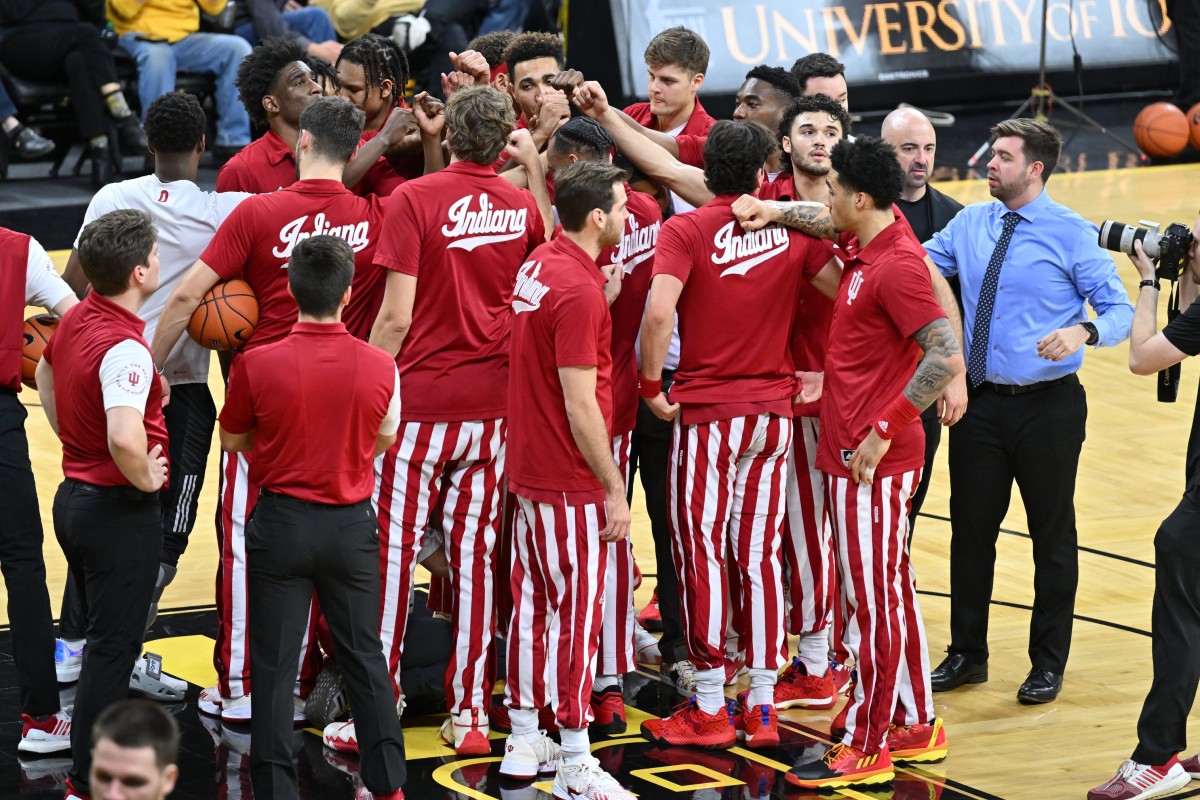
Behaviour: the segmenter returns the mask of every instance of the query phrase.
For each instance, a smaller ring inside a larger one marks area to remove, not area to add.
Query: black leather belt
[[[1001,395],[1012,396],[1039,391],[1071,382],[1078,383],[1075,373],[1061,378],[1022,385],[995,384],[990,382],[982,382],[978,388],[989,390]]]
[[[142,503],[159,500],[159,492],[144,492],[132,486],[102,486],[67,478],[64,482],[73,488],[88,493],[132,503]]]
[[[308,501],[285,494],[266,489],[260,489],[260,501],[266,497],[272,500],[317,509],[337,509],[352,508],[370,503],[369,499],[347,504],[336,504]]]

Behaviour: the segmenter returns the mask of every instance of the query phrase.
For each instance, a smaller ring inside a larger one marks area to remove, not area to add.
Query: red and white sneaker
[[[71,719],[65,712],[59,711],[42,721],[37,721],[29,715],[21,714],[22,732],[18,747],[19,752],[44,754],[70,750]]]
[[[833,679],[836,693],[841,693],[845,691],[852,681],[856,679],[856,674],[855,670],[835,660],[830,660],[830,673]]]
[[[489,719],[486,711],[476,708],[471,708],[450,716],[443,724],[439,733],[442,740],[453,747],[457,755],[463,756],[487,755],[491,753]]]
[[[727,652],[724,661],[725,676],[724,685],[729,686],[734,685],[742,675],[747,673],[746,660],[744,652]]]
[[[609,736],[625,733],[627,726],[627,722],[624,698],[620,687],[610,687],[598,692],[593,691],[591,697],[591,708],[593,715],[593,720],[590,724],[590,729]]]
[[[887,745],[894,763],[936,763],[945,759],[948,752],[948,744],[943,722],[940,718],[935,718],[933,724],[904,726],[893,724],[889,726],[887,737]]]
[[[1132,760],[1124,761],[1113,778],[1088,792],[1088,800],[1140,800],[1157,797],[1179,790],[1190,782],[1191,777],[1174,755],[1168,763],[1160,766],[1140,764]]]
[[[76,788],[72,780],[69,777],[66,782],[66,789],[65,791],[64,800],[91,800],[91,796]]]
[[[778,724],[778,718],[776,708],[765,704],[752,707],[748,705],[748,691],[741,704],[741,712],[738,727],[739,733],[747,747],[754,749],[778,746],[780,739]]]
[[[652,632],[661,633],[663,628],[658,598],[658,592],[656,586],[651,600],[638,614],[636,619],[637,623],[647,630]]]
[[[708,714],[701,709],[694,698],[679,706],[668,718],[648,720],[642,723],[641,730],[644,736],[655,743],[695,747],[705,749],[726,749],[733,746],[737,740],[735,717],[737,713],[735,703],[729,702],[717,714]]]
[[[198,697],[197,704],[198,711],[209,716],[220,717],[224,700],[221,696],[219,686],[211,686],[201,691]]]
[[[334,722],[324,728],[322,738],[325,747],[343,753],[359,754],[359,750],[356,737],[354,721],[345,722]]]
[[[836,744],[819,760],[793,767],[784,777],[792,785],[809,789],[832,789],[883,784],[893,781],[895,773],[889,750],[886,744],[878,753],[868,754],[844,744]]]
[[[545,731],[541,731],[539,739],[531,742],[516,736],[510,735],[505,742],[504,755],[499,768],[500,774],[506,777],[521,780],[532,780],[540,774],[548,774],[558,770],[560,762],[560,746],[547,737]]]
[[[1196,754],[1185,759],[1180,759],[1180,764],[1193,780],[1200,780],[1200,754]]]
[[[654,666],[662,665],[663,661],[658,639],[641,626],[635,623],[634,630],[634,643],[635,663]]]
[[[824,675],[814,676],[809,674],[805,665],[799,658],[793,657],[791,664],[779,675],[774,694],[775,706],[779,709],[787,709],[795,707],[815,709],[828,709],[833,707],[837,693],[831,669],[827,669]]]
[[[581,764],[561,764],[558,769],[552,787],[553,796],[562,800],[637,800],[637,796],[625,788],[614,778],[602,769],[596,757],[588,756]]]

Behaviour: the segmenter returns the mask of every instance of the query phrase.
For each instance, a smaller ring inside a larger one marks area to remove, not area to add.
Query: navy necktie
[[[1018,213],[1009,211],[1003,215],[1004,227],[995,247],[984,276],[975,313],[972,341],[967,365],[968,381],[971,388],[977,387],[984,382],[986,375],[986,363],[990,332],[990,324],[993,313],[998,285],[1000,271],[1015,228],[1021,219]]]

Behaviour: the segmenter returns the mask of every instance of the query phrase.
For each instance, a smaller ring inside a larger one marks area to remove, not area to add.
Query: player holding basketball
[[[825,244],[778,226],[747,234],[740,229],[730,207],[740,194],[754,192],[762,181],[765,161],[775,146],[766,130],[754,123],[721,121],[712,128],[705,146],[706,182],[716,198],[701,209],[669,219],[660,234],[642,335],[641,395],[660,418],[675,420],[668,494],[671,509],[675,563],[681,579],[685,636],[697,679],[697,698],[666,719],[643,722],[642,733],[655,742],[716,748],[732,747],[741,729],[750,748],[769,747],[780,742],[773,693],[784,645],[781,546],[787,452],[792,438],[793,397],[800,393],[789,345],[799,287],[807,277],[831,295],[839,272]],[[724,700],[725,644],[731,583],[727,570],[727,551],[736,561],[736,572],[751,688],[738,709]],[[661,373],[677,310],[681,358],[669,399],[661,392]],[[732,323],[731,310],[756,309],[749,328]]]
[[[341,98],[317,98],[302,113],[296,155],[300,180],[283,190],[249,198],[232,213],[168,299],[152,342],[156,363],[164,362],[202,298],[218,281],[241,277],[253,288],[259,303],[260,322],[241,353],[285,337],[294,321],[297,306],[287,290],[286,264],[295,244],[313,235],[327,234],[346,239],[357,253],[352,299],[343,316],[350,332],[364,339],[382,296],[383,274],[373,263],[374,249],[382,228],[383,206],[378,198],[358,198],[340,183],[344,165],[359,143],[363,114]],[[213,660],[218,668],[219,685],[201,693],[200,710],[233,722],[250,720],[250,682],[247,633],[244,523],[255,504],[259,487],[249,483],[247,456],[227,454],[222,457],[221,502],[217,528],[222,543],[217,600],[218,633]],[[319,659],[313,659],[311,643],[307,643],[306,669],[301,672],[302,684],[315,678]],[[297,708],[296,721],[304,720],[303,713]]]
[[[381,639],[397,686],[416,558],[427,525],[443,530],[451,583],[454,645],[445,683],[450,715],[441,733],[460,755],[490,753],[488,709],[494,677],[488,663],[495,632],[494,588],[504,466],[511,294],[521,261],[544,238],[549,202],[540,162],[526,132],[514,134],[512,100],[491,87],[471,87],[452,94],[445,113],[451,164],[443,171],[404,184],[391,196],[385,228],[375,260],[387,273],[384,301],[371,333],[371,342],[396,355],[401,378],[401,424],[397,442],[376,464],[376,501],[380,527],[384,594]],[[533,193],[514,188],[489,167],[508,141],[507,151],[531,173]],[[340,750],[356,750],[354,724],[334,724],[326,729],[326,744]],[[440,517],[433,518],[440,497]]]
[[[894,777],[893,762],[936,761],[946,756],[946,736],[940,720],[934,718],[927,652],[904,643],[925,642],[911,564],[907,556],[908,506],[923,464],[923,429],[915,420],[965,368],[958,339],[935,295],[920,245],[894,207],[904,178],[891,145],[865,137],[839,143],[831,153],[830,212],[845,257],[826,354],[818,465],[826,474],[826,495],[837,553],[838,578],[847,626],[844,641],[857,666],[859,678],[844,718],[845,736],[821,760],[796,766],[787,775],[788,782],[806,789],[889,783]]]
[[[528,780],[557,768],[552,794],[564,800],[630,800],[634,798],[591,757],[588,730],[594,659],[599,645],[608,542],[621,542],[629,536],[630,515],[623,478],[611,454],[612,402],[611,322],[603,287],[606,280],[595,264],[602,249],[620,242],[627,215],[623,172],[610,165],[582,162],[563,169],[556,177],[556,200],[564,234],[534,251],[520,270],[512,297],[513,323],[509,392],[511,420],[508,486],[519,502],[514,530],[511,587],[514,605],[508,636],[506,699],[512,724],[499,772],[507,777]],[[561,730],[562,750],[538,729],[538,710],[550,702]]]

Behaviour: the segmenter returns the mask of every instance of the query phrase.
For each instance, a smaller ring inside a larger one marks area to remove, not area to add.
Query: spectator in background
[[[16,116],[17,110],[4,86],[0,82],[0,129],[5,135],[0,141],[0,149],[14,151],[21,160],[35,160],[51,153],[55,146],[52,141],[41,136],[37,131],[24,125]],[[8,159],[5,155],[0,162],[6,164]]]
[[[0,45],[0,61],[15,77],[42,82],[66,82],[70,90],[71,106],[78,122],[80,133],[88,141],[93,161],[108,161],[108,132],[115,119],[122,147],[134,155],[144,155],[146,146],[146,137],[137,118],[133,115],[121,89],[111,51],[101,40],[99,27],[81,20],[77,5],[69,0],[0,0],[0,25],[5,30]]]
[[[343,47],[337,40],[337,34],[328,12],[323,8],[313,5],[302,5],[293,0],[243,0],[235,5],[235,33],[255,46],[268,37],[285,37],[297,42],[307,54],[318,56],[335,63]]]
[[[227,0],[107,0],[108,15],[118,35],[120,46],[134,58],[138,69],[138,91],[144,114],[151,101],[175,88],[175,74],[179,70],[213,75],[216,85],[217,114],[214,157],[220,164],[251,141],[249,118],[239,99],[235,81],[238,65],[252,48],[244,39],[235,35],[199,32],[199,13],[217,14],[224,9]]]

